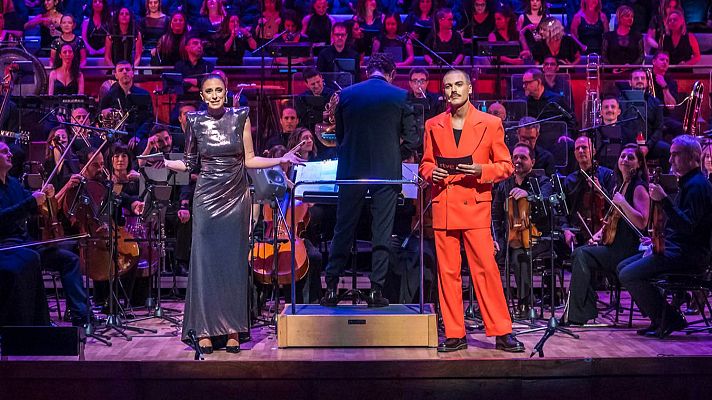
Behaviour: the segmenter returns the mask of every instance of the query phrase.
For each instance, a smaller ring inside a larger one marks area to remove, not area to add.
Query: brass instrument
[[[601,124],[601,118],[600,114],[601,110],[600,84],[601,80],[600,76],[601,64],[599,55],[595,53],[588,54],[588,61],[586,65],[586,88],[585,97],[583,105],[582,128],[588,128],[593,126],[597,126]]]
[[[326,105],[323,114],[323,122],[315,124],[315,136],[325,147],[337,147],[335,129],[336,125],[335,118],[336,107],[338,106],[339,100],[340,90],[333,93],[329,101]]]
[[[698,120],[699,119],[701,106],[704,99],[704,86],[702,82],[696,81],[693,85],[691,93],[686,99],[687,103],[683,121],[683,132],[688,135],[697,136],[700,132]]]
[[[100,115],[98,119],[100,127],[105,128],[117,130],[121,128],[121,127],[128,117],[129,113],[118,109],[112,109],[104,115]]]
[[[656,97],[655,82],[653,73],[651,68],[649,68],[645,69],[647,84],[648,82],[648,90],[649,92],[652,97]]]

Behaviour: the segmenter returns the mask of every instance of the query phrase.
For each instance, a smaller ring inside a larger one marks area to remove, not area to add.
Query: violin
[[[275,255],[272,240],[263,242],[256,242],[251,252],[253,259],[253,269],[256,281],[265,285],[271,284],[274,271],[274,257],[277,256],[277,280],[280,285],[286,285],[291,284],[292,245],[289,239],[289,234],[282,222],[277,220],[277,254]],[[286,195],[281,204],[281,210],[289,207],[285,215],[289,230],[293,231],[294,237],[295,267],[295,282],[305,277],[309,267],[309,261],[303,237],[305,231],[309,221],[309,204],[297,201],[293,210],[290,206],[290,195]],[[272,217],[273,211],[271,205],[264,205],[264,220],[266,224],[265,239],[274,237],[275,222]],[[291,220],[293,211],[296,228],[292,229]]]
[[[579,210],[583,218],[582,223],[585,223],[588,232],[598,232],[598,230],[602,228],[604,218],[603,211],[606,205],[604,198],[600,193],[589,186],[585,188],[582,196]],[[597,161],[593,161],[591,176],[596,177],[597,175],[599,166]]]
[[[619,221],[621,217],[621,213],[617,211],[614,207],[609,207],[608,211],[602,220],[603,222],[602,233],[601,237],[602,237],[601,243],[604,245],[610,245],[614,242],[617,230],[617,226]],[[613,194],[621,193],[628,183],[627,179],[622,186],[618,189],[614,189]]]
[[[541,234],[531,221],[531,208],[530,203],[527,197],[523,197],[517,200],[512,196],[507,197],[507,208],[509,229],[508,242],[510,247],[515,248],[522,248],[529,249],[531,246],[532,238],[540,237]]]
[[[58,219],[59,205],[57,199],[53,196],[47,196],[45,203],[39,208],[39,216],[38,220],[40,235],[40,240],[45,241],[63,238],[65,235],[63,224]]]
[[[663,254],[665,250],[664,232],[665,226],[665,215],[663,209],[662,202],[658,201],[653,201],[651,198],[651,215],[648,228],[652,242],[653,254]],[[653,172],[651,178],[651,183],[658,184],[659,186],[661,178],[662,172],[660,167],[656,167]]]

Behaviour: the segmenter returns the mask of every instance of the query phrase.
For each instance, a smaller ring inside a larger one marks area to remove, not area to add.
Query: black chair
[[[712,334],[712,323],[705,313],[706,309],[712,317],[712,307],[707,297],[707,291],[712,290],[712,279],[710,279],[710,270],[709,268],[703,272],[698,273],[676,274],[663,274],[655,279],[654,285],[663,291],[664,296],[672,295],[673,299],[673,304],[680,304],[684,302],[680,300],[681,296],[689,292],[693,293],[691,297],[697,304],[697,306],[701,313],[702,319],[691,323],[692,325],[700,323],[704,323],[706,327],[687,331],[688,334],[705,331]],[[663,313],[661,326],[665,326],[667,309]],[[696,293],[702,293],[702,296],[695,296]]]

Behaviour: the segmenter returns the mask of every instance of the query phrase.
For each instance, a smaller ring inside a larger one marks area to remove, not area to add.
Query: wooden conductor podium
[[[334,308],[310,304],[296,304],[296,314],[293,314],[289,303],[278,317],[278,348],[295,347],[436,347],[438,343],[437,318],[430,304],[426,304],[424,313],[419,313],[419,304],[396,304],[381,308],[369,308],[365,305],[340,305]]]

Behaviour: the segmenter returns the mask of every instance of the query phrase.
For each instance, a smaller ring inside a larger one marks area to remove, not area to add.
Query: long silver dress
[[[248,259],[249,245],[248,236],[250,199],[248,182],[244,163],[245,155],[242,135],[249,108],[226,108],[223,116],[218,118],[212,116],[206,111],[187,113],[185,157],[186,164],[190,170],[200,170],[193,201],[192,236],[192,247],[188,285],[182,331],[182,339],[186,340],[190,329],[194,329],[197,337],[224,335],[248,330],[248,315],[246,305],[248,281]]]

